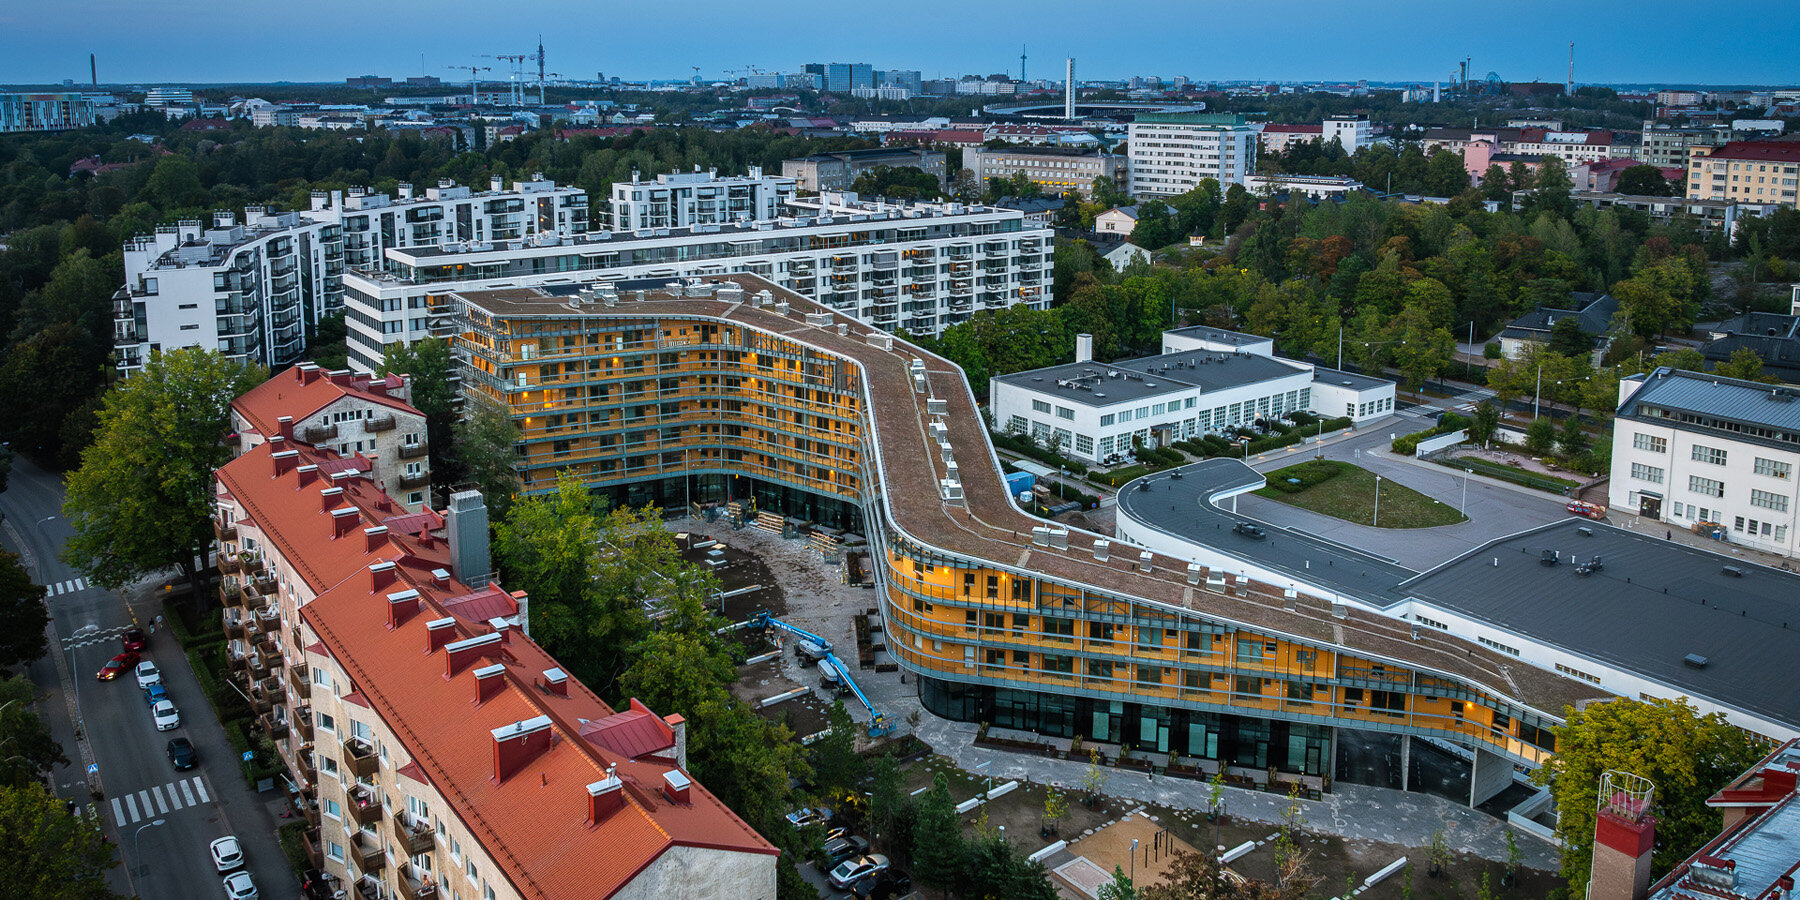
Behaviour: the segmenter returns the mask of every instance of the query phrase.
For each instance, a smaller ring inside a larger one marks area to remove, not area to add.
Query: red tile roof
[[[233,401],[232,407],[255,431],[266,437],[279,433],[278,416],[292,416],[297,424],[339,399],[350,396],[388,406],[398,411],[418,415],[417,411],[396,395],[403,391],[406,380],[396,375],[379,378],[352,375],[346,372],[330,373],[309,364],[303,364],[278,374]]]
[[[1725,144],[1711,151],[1707,158],[1714,158],[1785,163],[1800,163],[1800,140],[1778,140],[1776,141],[1736,141]]]

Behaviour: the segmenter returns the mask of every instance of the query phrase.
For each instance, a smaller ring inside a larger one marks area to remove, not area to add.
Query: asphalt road
[[[136,621],[149,621],[161,610],[156,598],[160,581],[114,593],[91,587],[58,556],[72,529],[62,515],[63,488],[59,477],[16,457],[6,491],[0,494],[0,543],[27,559],[33,579],[49,588],[51,653],[31,666],[28,674],[48,696],[38,707],[71,764],[51,774],[58,795],[86,802],[91,785],[103,791],[97,808],[108,835],[125,856],[112,874],[114,890],[152,900],[189,900],[197,890],[208,896],[221,890],[206,849],[213,839],[234,832],[240,837],[262,897],[285,900],[301,895],[275,837],[276,822],[264,803],[274,795],[256,795],[246,787],[220,725],[201,692],[185,654],[166,630],[151,637],[146,657],[157,661],[170,697],[181,711],[182,725],[171,732],[156,732],[142,694],[129,672],[113,682],[98,682],[94,674],[121,648],[119,634]],[[185,735],[198,749],[201,765],[185,772],[175,771],[164,750],[168,738]]]

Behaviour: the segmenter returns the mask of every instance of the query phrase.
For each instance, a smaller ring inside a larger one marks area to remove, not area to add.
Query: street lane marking
[[[130,812],[129,822],[134,823],[138,821],[140,817],[137,808],[134,795],[127,794],[125,800]]]
[[[202,780],[198,775],[191,779],[195,789],[202,803],[211,802]]]
[[[184,781],[178,783],[187,804],[190,807],[196,805],[193,792],[188,782]]]
[[[143,808],[145,819],[155,815],[153,806],[148,789],[137,792],[142,801],[141,804]]]
[[[115,815],[116,827],[123,828],[127,823],[124,811],[119,798],[115,797],[111,799],[111,805]]]
[[[156,786],[151,789],[152,794],[156,801],[160,814],[167,814],[169,810],[168,804],[165,800],[160,786]],[[177,805],[176,809],[181,808]]]

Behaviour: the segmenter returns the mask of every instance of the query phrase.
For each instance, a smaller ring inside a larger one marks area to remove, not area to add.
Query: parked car
[[[242,870],[231,872],[222,881],[227,900],[256,900],[258,893],[249,873]]]
[[[124,671],[130,669],[136,665],[141,657],[135,652],[123,652],[111,658],[97,673],[97,680],[108,681],[116,679]]]
[[[165,687],[160,683],[150,685],[144,692],[147,703],[153,706],[159,702],[166,701],[169,699]]]
[[[827,844],[838,839],[850,836],[852,829],[848,826],[841,825],[827,828],[823,838],[823,843]]]
[[[135,671],[137,682],[142,689],[147,689],[152,685],[161,683],[161,675],[153,660],[143,660],[137,664]]]
[[[210,845],[210,855],[216,870],[222,873],[240,868],[245,864],[241,844],[235,836],[229,835],[212,841]]]
[[[147,636],[142,628],[134,627],[124,632],[121,638],[124,651],[143,651],[147,644]]]
[[[849,891],[856,900],[884,900],[904,896],[911,891],[911,877],[905,872],[891,868],[885,871],[878,872],[863,876],[850,885]]]
[[[1262,540],[1265,536],[1265,532],[1261,527],[1255,524],[1247,522],[1239,522],[1234,527],[1234,532],[1240,535],[1256,540]]]
[[[162,731],[172,730],[180,726],[180,716],[178,710],[172,702],[165,699],[154,703],[151,707],[151,712],[156,729]]]
[[[870,854],[843,861],[830,872],[829,879],[831,885],[840,890],[847,889],[850,884],[866,876],[884,871],[889,867],[890,863],[886,856],[878,854]]]
[[[801,808],[786,815],[787,821],[796,828],[802,828],[814,825],[824,826],[829,824],[833,818],[832,811],[826,808],[820,807],[816,808]]]
[[[823,847],[823,852],[829,866],[833,867],[850,858],[865,855],[871,847],[866,839],[856,836],[843,836],[827,842]]]
[[[197,753],[191,742],[185,736],[167,741],[166,750],[175,770],[186,770],[193,769],[197,764],[198,760]]]

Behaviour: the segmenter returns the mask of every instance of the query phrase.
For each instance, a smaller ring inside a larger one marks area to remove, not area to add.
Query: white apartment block
[[[985,185],[988,178],[1009,179],[1021,172],[1047,194],[1055,196],[1074,190],[1084,197],[1092,197],[1095,178],[1107,178],[1123,190],[1128,184],[1126,159],[1094,150],[1073,150],[1013,147],[992,150],[971,149],[964,152],[964,167],[971,170],[978,184]]]
[[[1322,136],[1325,142],[1338,141],[1346,154],[1352,154],[1372,144],[1372,134],[1370,122],[1366,116],[1353,115],[1327,117],[1322,124]]]
[[[1666,368],[1621,381],[1621,404],[1615,419],[1609,505],[1676,528],[1691,529],[1749,548],[1792,557],[1800,550],[1800,531],[1795,528],[1795,512],[1800,509],[1796,473],[1800,466],[1800,389]]]
[[[748,175],[719,177],[717,171],[662,174],[649,181],[636,180],[612,184],[610,228],[615,231],[737,224],[778,218],[785,203],[795,195],[797,179],[764,173],[760,167],[750,167]]]
[[[390,249],[382,271],[359,269],[347,272],[345,285],[350,367],[360,372],[374,372],[388,347],[452,333],[448,295],[457,291],[752,273],[877,327],[931,336],[979,311],[1023,303],[1042,309],[1050,301],[1052,232],[1045,224],[1028,222],[1021,211],[953,203],[902,203],[862,200],[849,193],[826,192],[819,197],[791,201],[785,218],[734,225],[592,233],[565,240]]]
[[[1196,113],[1139,114],[1128,128],[1128,162],[1132,195],[1141,197],[1177,195],[1197,187],[1203,179],[1214,178],[1223,186],[1238,183],[1253,172],[1258,131],[1237,115]]]
[[[1273,356],[1273,343],[1266,338],[1196,326],[1165,332],[1162,355],[1105,363],[1091,360],[1091,335],[1077,336],[1076,362],[996,377],[990,381],[990,409],[997,426],[1075,459],[1102,465],[1129,457],[1136,445],[1152,448],[1208,434],[1225,434],[1298,411],[1314,411],[1331,418],[1348,414],[1358,424],[1387,416],[1393,412],[1394,383],[1325,369]]]
[[[343,310],[342,275],[350,267],[375,265],[386,249],[504,240],[532,242],[573,237],[587,231],[587,200],[584,192],[538,178],[506,187],[496,178],[486,193],[444,182],[419,196],[403,183],[396,198],[352,188],[349,193],[314,191],[308,211],[276,213],[261,207],[246,208],[242,224],[232,212],[215,212],[211,229],[194,219],[128,241],[124,249],[126,284],[114,297],[115,365],[123,375],[141,368],[151,352],[195,345],[215,349],[227,356],[273,368],[297,362],[321,319]]]

